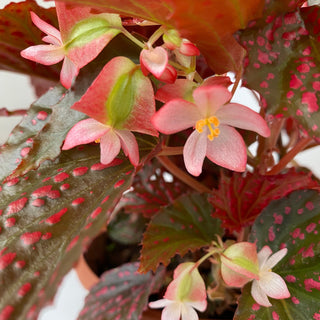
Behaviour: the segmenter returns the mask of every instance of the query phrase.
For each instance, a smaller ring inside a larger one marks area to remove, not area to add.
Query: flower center
[[[196,126],[195,127],[198,132],[201,133],[203,132],[203,127],[207,126],[210,132],[211,133],[207,136],[210,141],[212,141],[214,138],[219,136],[220,132],[219,128],[218,127],[220,122],[219,121],[217,117],[213,116],[211,116],[211,117],[199,120],[196,122]]]

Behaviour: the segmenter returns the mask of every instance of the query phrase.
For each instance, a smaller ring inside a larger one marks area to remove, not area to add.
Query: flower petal
[[[216,110],[231,99],[231,94],[226,87],[221,86],[217,85],[218,86],[201,86],[194,90],[193,95],[195,103],[199,109],[200,112],[203,118],[206,118],[215,115]]]
[[[259,265],[260,269],[263,268],[265,263],[272,253],[272,251],[270,247],[266,245],[258,252],[258,257]]]
[[[161,132],[166,134],[170,134],[178,132],[194,126],[195,126],[196,122],[202,118],[198,111],[196,105],[190,102],[180,99],[174,99],[165,104],[152,118],[151,120],[155,128]]]
[[[242,287],[247,283],[252,280],[253,277],[245,275],[242,268],[236,271],[235,271],[230,268],[224,263],[223,259],[220,260],[222,260],[221,271],[221,275],[224,281],[228,286],[241,288]]]
[[[75,79],[79,72],[79,68],[66,56],[64,60],[60,75],[60,79],[61,83],[65,88],[69,89],[72,85],[74,79]]]
[[[183,150],[184,161],[187,171],[191,174],[195,176],[199,176],[201,174],[202,170],[203,163],[206,155],[207,149],[207,137],[205,133],[200,133],[195,130],[188,138],[184,147]]]
[[[158,78],[161,77],[162,74],[165,70],[167,66],[168,62],[168,56],[167,52],[164,48],[160,47],[155,47],[157,48],[144,49],[141,51],[140,56],[140,61],[141,65],[142,65],[154,75]]]
[[[115,130],[116,134],[120,137],[121,146],[126,156],[129,156],[130,162],[136,167],[139,163],[139,150],[137,142],[135,136],[128,130]]]
[[[260,276],[259,285],[260,287],[269,297],[277,299],[284,299],[290,297],[290,293],[285,282],[281,276],[273,272],[265,272]]]
[[[226,124],[235,127],[256,132],[264,137],[268,137],[270,134],[270,130],[266,122],[258,113],[243,105],[235,103],[229,103],[217,109],[215,116],[219,119],[220,123]]]
[[[61,46],[62,44],[62,42],[60,33],[57,29],[40,18],[33,12],[30,12],[31,17],[32,21],[38,28],[49,36],[53,37]]]
[[[181,302],[179,302],[171,301],[173,302],[169,304],[163,309],[161,317],[161,320],[178,320],[180,319],[181,311]]]
[[[165,307],[173,302],[167,299],[158,299],[160,300],[150,302],[148,305],[150,308],[161,308]]]
[[[112,162],[119,153],[121,148],[121,145],[120,140],[116,133],[111,129],[105,134],[101,137],[100,144],[101,153],[100,160],[102,164],[106,164],[106,165]]]
[[[110,130],[110,128],[93,119],[86,119],[79,122],[71,128],[66,137],[64,144],[62,148],[63,150],[67,150],[72,148],[78,145],[85,144],[92,142],[98,139],[105,134]]]
[[[198,320],[199,318],[197,313],[192,307],[187,304],[183,304],[181,307],[181,319],[184,320]]]
[[[64,59],[65,55],[63,48],[48,44],[46,45],[38,45],[29,47],[25,49],[20,53],[22,57],[41,64],[46,65],[50,65],[55,64],[59,62]]]
[[[261,289],[257,280],[252,281],[251,294],[255,301],[259,304],[263,306],[268,307],[272,306],[265,292]]]
[[[247,158],[246,147],[243,140],[241,135],[233,128],[225,125],[219,125],[220,132],[219,136],[208,142],[207,151],[206,156],[213,162],[221,166],[234,171],[242,172],[245,170]]]
[[[200,301],[191,301],[185,302],[188,304],[193,307],[193,308],[199,310],[197,311],[204,312],[206,310],[207,306],[207,300],[205,296],[205,299]]]
[[[272,269],[279,261],[283,259],[283,257],[287,254],[288,250],[287,248],[284,248],[280,250],[271,255],[269,259],[266,262],[264,266],[267,269]]]

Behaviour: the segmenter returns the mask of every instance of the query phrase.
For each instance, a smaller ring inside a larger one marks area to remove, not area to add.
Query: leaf
[[[138,55],[137,48],[123,36],[120,36],[111,41],[107,49],[99,55],[96,60],[81,70],[74,89],[67,91],[59,85],[49,91],[35,102],[27,112],[27,116],[23,118],[22,122],[13,130],[6,144],[0,147],[0,179],[1,181],[12,173],[11,178],[14,178],[31,170],[36,168],[46,160],[52,160],[59,156],[61,146],[67,133],[73,125],[85,117],[83,113],[70,109],[75,102],[80,99],[106,62],[118,54],[127,56],[134,60]]]
[[[245,31],[240,38],[242,43],[248,52],[248,58],[244,76],[246,82],[249,87],[258,91],[262,96],[262,102],[268,113],[278,116],[295,118],[310,137],[320,138],[320,130],[319,125],[320,121],[319,100],[320,81],[319,52],[319,40],[320,30],[317,25],[320,17],[320,7],[313,7],[303,8],[299,11],[285,14],[274,17],[268,17],[263,21],[257,21],[255,26]]]
[[[257,172],[252,173],[248,172],[244,175],[239,173],[233,173],[231,179],[224,175],[221,176],[218,189],[213,189],[212,193],[209,197],[209,201],[215,209],[213,216],[222,220],[222,226],[232,231],[236,230],[238,231],[243,227],[252,225],[256,218],[267,205],[273,200],[282,198],[294,190],[312,188],[318,186],[318,183],[312,179],[311,175],[304,172],[299,172],[291,168],[288,172],[276,175],[267,176],[261,175]]]
[[[60,65],[48,66],[44,66],[23,58],[21,57],[20,52],[24,49],[30,46],[42,43],[43,33],[31,22],[30,11],[34,12],[48,23],[55,26],[58,24],[56,15],[55,8],[45,9],[37,5],[35,1],[28,0],[20,3],[11,3],[4,8],[0,10],[0,37],[1,41],[0,52],[0,69],[23,73],[25,74],[36,75],[43,78],[51,80],[58,80],[61,67]]]
[[[134,213],[141,214],[147,218],[151,217],[160,210],[160,208],[172,203],[177,198],[188,191],[188,187],[179,180],[178,180],[157,163],[158,162],[145,165],[141,171],[136,175],[132,186],[133,190],[125,194],[121,200],[123,204],[124,210],[128,213]]]
[[[142,245],[140,266],[139,271],[144,272],[151,270],[155,271],[157,267],[162,262],[165,266],[169,264],[171,258],[176,254],[182,256],[190,251],[192,252],[209,245],[214,240],[216,240],[216,236],[222,234],[222,230],[220,227],[220,220],[216,219],[212,217],[212,208],[207,200],[207,195],[194,194],[185,196],[178,199],[171,205],[161,209],[159,213],[153,217],[144,235]]]
[[[285,279],[287,285],[291,295],[289,299],[279,300],[270,299],[272,307],[267,308],[257,305],[253,300],[250,294],[250,290],[251,284],[246,285],[240,299],[238,308],[236,312],[235,320],[259,319],[285,319],[306,320],[319,318],[320,292],[320,247],[319,236],[320,228],[319,224],[320,218],[320,196],[318,191],[306,190],[292,192],[287,198],[280,199],[271,203],[262,213],[257,219],[253,227],[250,241],[257,241],[257,246],[259,250],[266,244],[275,252],[284,247],[288,247],[288,253],[272,270]]]
[[[125,16],[131,16],[140,18],[150,20],[168,27],[177,29],[183,37],[196,44],[206,59],[210,67],[217,73],[239,70],[244,53],[243,50],[233,37],[233,33],[240,29],[245,28],[249,21],[260,16],[262,12],[264,1],[248,0],[250,1],[238,1],[202,0],[196,2],[192,0],[134,0],[136,1],[125,0],[120,2],[116,0],[67,0],[64,2],[69,2],[88,5],[105,9],[109,12],[119,13]]]
[[[117,319],[126,320],[139,320],[142,312],[145,308],[148,302],[148,298],[150,294],[158,289],[164,280],[164,274],[163,269],[157,272],[155,276],[150,272],[146,274],[139,274],[137,270],[139,263],[127,263],[118,268],[108,271],[103,274],[99,283],[92,288],[86,299],[84,307],[79,316],[78,320],[112,320]]]
[[[98,145],[87,145],[64,153],[56,161],[43,163],[37,171],[31,171],[25,176],[19,179],[12,180],[2,185],[0,204],[0,250],[1,254],[0,263],[1,268],[0,279],[1,287],[6,289],[2,294],[0,302],[0,318],[12,310],[6,320],[16,320],[35,319],[40,308],[53,297],[54,292],[62,277],[70,268],[81,252],[84,239],[96,234],[105,222],[121,195],[131,184],[134,171],[128,160],[117,159],[112,166],[107,167],[99,163],[100,151]],[[27,316],[28,312],[35,313],[31,316]]]
[[[307,1],[305,0],[293,0],[295,1],[289,0],[284,0],[280,1],[276,0],[268,0],[265,5],[264,12],[264,17],[268,16],[277,15],[277,14],[287,12],[294,11],[301,6],[303,6],[301,5]]]

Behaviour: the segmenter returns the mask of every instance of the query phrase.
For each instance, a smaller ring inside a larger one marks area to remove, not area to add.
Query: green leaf
[[[151,293],[159,289],[160,285],[164,280],[164,269],[160,270],[154,275],[150,272],[146,274],[137,273],[138,263],[127,263],[118,268],[108,271],[103,274],[99,283],[92,288],[86,299],[84,307],[80,314],[78,320],[112,320],[116,319],[129,320],[139,320],[142,312],[145,308],[148,302],[148,298]]]
[[[268,113],[279,116],[295,118],[310,137],[320,138],[320,112],[319,108],[320,98],[320,83],[319,79],[320,71],[319,39],[320,31],[318,27],[318,21],[320,17],[320,7],[313,7],[303,8],[299,11],[285,14],[274,17],[268,17],[264,20],[257,21],[254,27],[247,29],[241,36],[241,42],[248,51],[248,58],[244,78],[249,87],[259,92],[262,96],[262,102]]]
[[[1,192],[0,209],[0,224],[1,228],[0,239],[1,265],[0,279],[1,287],[7,289],[1,294],[0,309],[0,315],[5,314],[6,310],[12,310],[11,317],[6,319],[25,320],[28,312],[36,304],[36,312],[47,301],[51,299],[58,284],[61,280],[62,275],[71,268],[74,261],[79,256],[84,239],[97,233],[105,222],[121,195],[131,184],[134,172],[133,168],[127,160],[117,159],[112,166],[107,167],[99,163],[100,155],[99,145],[87,145],[64,153],[56,161],[43,163],[37,171],[31,171],[25,176],[17,180],[3,184]],[[39,291],[45,288],[45,296],[39,295]],[[64,272],[56,273],[56,267]],[[76,252],[72,250],[78,244]]]
[[[1,10],[0,11],[0,37],[1,41],[0,52],[0,69],[1,69],[28,74],[51,80],[58,80],[61,67],[61,64],[50,66],[44,66],[23,58],[20,54],[22,50],[30,46],[43,43],[42,38],[44,34],[31,22],[30,11],[34,12],[48,23],[56,27],[58,24],[55,8],[45,9],[41,7],[34,1],[25,1],[18,3],[11,3]]]
[[[319,223],[320,219],[320,196],[318,191],[310,190],[292,192],[288,197],[273,202],[267,207],[263,211],[256,221],[253,227],[250,241],[257,241],[258,251],[266,244],[275,252],[284,247],[288,248],[288,253],[272,270],[280,275],[286,281],[291,297],[287,299],[281,300],[269,299],[273,306],[268,308],[257,305],[250,294],[251,284],[246,285],[241,296],[235,318],[236,320],[259,319],[283,319],[306,320],[319,318],[320,292],[320,246],[319,237],[320,227]]]
[[[194,194],[185,196],[178,199],[171,205],[162,209],[158,214],[153,217],[144,235],[141,254],[141,264],[139,269],[142,273],[151,270],[155,270],[160,263],[163,263],[165,266],[169,264],[170,260],[175,254],[184,255],[189,251],[195,251],[210,244],[214,240],[216,240],[216,235],[221,235],[222,231],[220,224],[220,220],[212,218],[212,207],[207,200],[207,195]]]

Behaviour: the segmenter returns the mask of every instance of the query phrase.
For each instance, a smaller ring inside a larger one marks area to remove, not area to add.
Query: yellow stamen
[[[220,122],[219,121],[217,117],[213,116],[211,116],[211,117],[203,119],[197,121],[195,127],[198,132],[201,133],[203,132],[203,127],[206,126],[207,126],[210,132],[211,133],[207,136],[210,141],[212,141],[214,138],[219,136],[220,132],[219,128],[218,127]]]
[[[100,143],[100,140],[102,139],[99,138],[95,140],[95,143]]]

